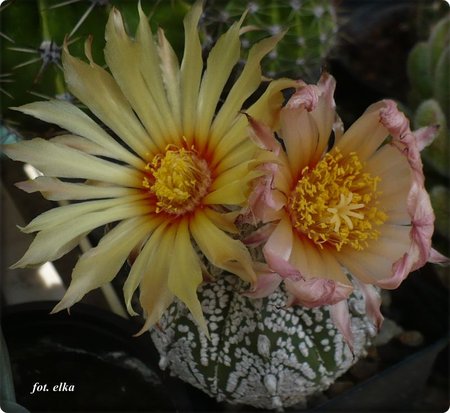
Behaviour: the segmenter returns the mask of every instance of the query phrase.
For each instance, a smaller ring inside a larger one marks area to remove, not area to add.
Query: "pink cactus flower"
[[[263,244],[263,251],[268,267],[259,273],[258,283],[250,296],[261,297],[269,294],[283,281],[291,297],[287,305],[299,304],[309,307],[329,305],[333,319],[351,347],[352,339],[346,300],[354,288],[359,288],[366,298],[367,313],[377,327],[381,326],[380,300],[375,286],[391,289],[397,288],[410,272],[429,262],[448,263],[448,259],[432,249],[431,242],[434,226],[434,215],[428,194],[425,189],[420,150],[431,142],[435,131],[433,127],[411,132],[408,120],[392,100],[384,100],[370,106],[356,122],[344,133],[342,123],[336,113],[334,99],[335,79],[325,72],[316,86],[301,83],[280,113],[280,125],[277,134],[282,143],[273,136],[269,144],[265,127],[254,120],[250,122],[255,140],[260,134],[259,143],[274,155],[274,162],[269,175],[261,178],[255,188],[249,211],[253,219],[264,224],[249,240]],[[329,140],[334,134],[334,142]]]

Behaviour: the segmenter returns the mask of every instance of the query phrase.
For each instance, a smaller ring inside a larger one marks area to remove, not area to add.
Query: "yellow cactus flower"
[[[154,38],[145,14],[139,6],[140,21],[134,39],[127,35],[120,12],[113,8],[107,23],[105,57],[111,74],[93,61],[91,50],[92,38],[86,42],[85,51],[88,63],[73,57],[65,46],[63,52],[64,75],[70,91],[103,123],[112,131],[116,139],[76,106],[64,101],[47,101],[28,104],[16,109],[67,130],[68,134],[48,140],[38,138],[5,147],[5,153],[12,159],[30,163],[45,175],[16,185],[28,192],[40,191],[49,200],[85,200],[76,204],[59,207],[35,217],[22,231],[37,234],[24,256],[14,267],[23,267],[57,259],[75,247],[80,239],[95,228],[114,221],[118,224],[100,240],[98,245],[81,256],[74,269],[71,283],[65,295],[54,311],[66,309],[78,301],[88,292],[112,280],[132,251],[140,249],[124,286],[125,301],[129,312],[135,314],[131,304],[132,295],[140,286],[140,300],[146,319],[142,332],[155,323],[176,296],[184,302],[203,331],[207,330],[196,291],[203,279],[199,250],[216,267],[235,273],[251,284],[256,279],[249,253],[243,243],[227,234],[237,232],[233,222],[236,215],[229,207],[246,205],[248,183],[262,172],[256,171],[259,148],[249,139],[248,121],[241,111],[243,104],[261,83],[260,61],[279,41],[280,35],[265,39],[252,47],[242,71],[220,107],[219,100],[233,68],[240,58],[240,31],[243,19],[235,23],[217,41],[204,65],[197,25],[202,13],[201,2],[196,2],[184,19],[185,45],[181,66],[162,29]],[[281,79],[271,83],[261,97],[246,112],[253,117],[274,123],[282,102],[281,89],[293,85],[291,80]],[[63,178],[82,178],[84,183],[75,183]]]

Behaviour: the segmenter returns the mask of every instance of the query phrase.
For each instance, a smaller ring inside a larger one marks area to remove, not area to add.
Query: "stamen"
[[[199,158],[193,151],[171,145],[166,148],[165,154],[156,155],[150,163],[146,165],[145,169],[149,171],[149,175],[143,178],[142,185],[156,196],[156,213],[164,212],[179,215],[192,211],[206,194],[211,182],[211,175],[207,164],[205,160]]]
[[[379,209],[377,185],[381,179],[363,171],[363,165],[355,153],[351,153],[345,158],[336,147],[332,152],[326,154],[322,160],[313,168],[304,168],[298,181],[289,198],[287,208],[293,224],[296,229],[322,248],[326,245],[330,245],[340,250],[344,245],[348,245],[354,249],[361,250],[367,247],[369,240],[377,239],[379,235],[377,227],[387,220],[387,215]]]

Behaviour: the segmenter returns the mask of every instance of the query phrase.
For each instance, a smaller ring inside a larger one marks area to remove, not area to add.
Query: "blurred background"
[[[106,228],[99,228],[81,242],[79,247],[56,262],[33,269],[8,270],[9,266],[22,256],[32,239],[16,229],[55,205],[38,194],[24,194],[13,183],[38,176],[39,172],[29,165],[16,164],[1,155],[1,278],[0,290],[3,331],[11,360],[2,360],[2,372],[15,387],[2,385],[1,399],[20,404],[29,410],[86,411],[86,399],[99,410],[125,411],[166,410],[234,410],[225,404],[215,403],[195,390],[159,372],[157,357],[149,337],[131,338],[142,320],[128,319],[123,308],[121,287],[128,271],[125,267],[113,284],[88,294],[71,314],[47,315],[51,308],[63,295],[78,256],[101,238]],[[450,7],[445,0],[308,0],[274,1],[206,0],[200,28],[205,54],[224,31],[247,10],[245,24],[253,29],[242,36],[243,52],[258,39],[288,29],[278,48],[265,59],[263,71],[267,79],[287,76],[315,83],[324,69],[337,78],[336,104],[345,124],[350,125],[371,103],[384,98],[395,99],[411,120],[414,129],[425,125],[440,124],[439,135],[433,144],[423,152],[426,180],[436,215],[434,247],[446,255],[450,255],[450,187]],[[387,319],[380,335],[369,351],[368,357],[358,363],[326,392],[308,401],[308,408],[315,409],[351,406],[383,411],[384,406],[411,411],[445,411],[449,405],[448,356],[449,269],[428,265],[409,277],[397,291],[383,293],[383,313]],[[121,0],[11,0],[0,5],[0,127],[2,145],[38,136],[46,138],[62,132],[56,127],[30,118],[9,109],[32,101],[52,98],[68,100],[84,108],[66,89],[61,63],[61,48],[65,39],[72,53],[82,58],[86,36],[93,35],[94,60],[103,66],[104,29],[109,12],[114,5],[122,11],[129,33],[134,33],[138,20],[136,2]],[[180,57],[183,50],[182,19],[193,1],[169,0],[140,0],[153,28],[162,27]],[[62,394],[28,395],[34,382],[56,381],[77,381],[79,390],[77,396]],[[123,379],[107,386],[111,376],[127,377],[125,387]]]

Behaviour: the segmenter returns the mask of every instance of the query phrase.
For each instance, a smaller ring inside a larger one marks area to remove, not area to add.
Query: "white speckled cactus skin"
[[[244,404],[267,409],[278,409],[305,402],[306,397],[325,389],[338,377],[345,372],[362,356],[373,332],[370,324],[364,315],[364,302],[360,295],[355,295],[349,300],[352,313],[352,327],[355,339],[353,356],[332,322],[327,308],[308,309],[299,307],[289,308],[284,307],[286,296],[284,291],[278,290],[268,298],[255,300],[241,295],[242,286],[236,276],[223,275],[215,282],[204,285],[198,292],[211,336],[211,341],[198,330],[185,306],[177,301],[171,305],[160,322],[160,327],[150,330],[153,340],[161,356],[160,363],[161,367],[220,401],[237,404]]]

